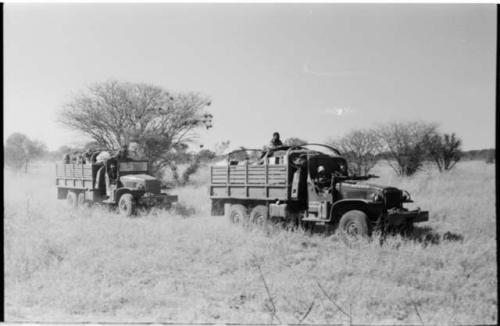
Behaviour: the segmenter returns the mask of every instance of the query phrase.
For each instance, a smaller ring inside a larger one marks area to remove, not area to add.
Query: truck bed
[[[100,167],[92,164],[69,164],[57,163],[56,166],[56,186],[65,188],[88,189],[93,189],[94,185],[94,180],[97,169]]]
[[[246,165],[211,166],[210,171],[210,195],[212,199],[221,198],[234,198],[245,199],[268,200],[275,200],[277,199],[284,200],[288,199],[289,193],[289,173],[287,165]]]

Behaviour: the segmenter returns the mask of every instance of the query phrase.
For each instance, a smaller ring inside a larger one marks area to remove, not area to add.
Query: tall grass
[[[72,211],[56,199],[53,166],[39,165],[27,175],[6,171],[4,220],[5,230],[5,301],[7,321],[118,321],[249,323],[385,323],[408,324],[476,324],[497,322],[495,212],[494,166],[478,162],[465,162],[443,175],[429,169],[410,178],[396,177],[386,165],[378,165],[374,172],[382,177],[375,182],[395,185],[410,191],[418,205],[431,211],[430,221],[418,228],[419,238],[390,237],[381,245],[378,239],[348,246],[336,236],[313,235],[300,231],[246,229],[231,225],[223,217],[209,217],[209,206],[206,168],[195,175],[191,184],[175,191],[179,196],[183,210],[159,211],[133,218],[124,218],[103,208]],[[446,241],[445,233],[455,235]]]

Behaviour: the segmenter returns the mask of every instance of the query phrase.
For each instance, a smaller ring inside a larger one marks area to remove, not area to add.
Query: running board
[[[307,217],[302,219],[303,222],[321,222],[326,223],[324,222],[328,222],[330,221],[326,219],[322,219],[313,217]]]

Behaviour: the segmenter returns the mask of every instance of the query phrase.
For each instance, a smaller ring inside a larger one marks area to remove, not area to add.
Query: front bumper
[[[138,201],[139,205],[147,206],[148,207],[159,206],[166,207],[170,207],[173,202],[177,202],[178,200],[178,196],[176,195],[169,195],[164,193],[158,194],[150,194],[146,193],[145,195],[141,197]]]
[[[397,226],[402,225],[408,223],[414,223],[428,221],[429,219],[429,215],[428,211],[422,211],[419,209],[411,211],[400,209],[393,209],[389,210],[386,216],[386,220],[389,225]]]

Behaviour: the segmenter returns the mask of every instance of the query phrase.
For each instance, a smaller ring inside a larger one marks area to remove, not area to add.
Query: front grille
[[[400,190],[396,189],[388,189],[384,190],[384,192],[386,209],[390,209],[396,207],[401,207],[401,199],[402,193]]]
[[[159,180],[146,180],[145,183],[145,192],[147,192],[155,194],[159,194],[161,191],[161,184]]]

